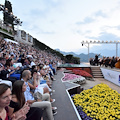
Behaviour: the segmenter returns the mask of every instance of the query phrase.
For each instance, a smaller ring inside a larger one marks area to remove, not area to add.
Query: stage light
[[[104,43],[104,41],[101,42]]]
[[[84,43],[84,41],[81,42]]]
[[[108,43],[108,41],[105,42]]]
[[[10,12],[9,12],[8,8],[5,7],[5,5],[0,4],[0,11],[4,11],[3,12],[6,16],[10,17],[10,18],[13,22],[14,25],[20,25],[21,26],[22,25],[22,21],[19,20],[21,19],[17,19],[17,17],[12,14],[14,13]],[[13,23],[8,22],[11,24]],[[5,22],[8,24],[6,21]]]
[[[5,12],[8,12],[8,8],[5,8]]]

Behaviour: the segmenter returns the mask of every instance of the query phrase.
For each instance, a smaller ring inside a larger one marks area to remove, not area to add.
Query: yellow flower
[[[95,86],[91,89],[85,90],[80,93],[81,94],[77,94],[72,98],[74,102],[74,103],[76,106],[80,106],[82,107],[84,112],[89,116],[94,118],[102,120],[104,119],[108,120],[106,119],[114,120],[115,118],[120,119],[120,94],[116,91],[111,89],[108,85],[102,83],[100,84],[99,84]],[[114,117],[111,116],[116,116]]]

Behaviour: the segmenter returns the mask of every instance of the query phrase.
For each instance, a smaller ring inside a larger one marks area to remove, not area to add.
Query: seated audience
[[[54,75],[53,77],[53,72],[49,65],[49,61],[45,61],[45,63],[43,67],[43,68],[47,74],[48,75],[50,76],[51,80],[55,80]]]
[[[9,86],[6,84],[0,84],[0,119],[5,120],[10,120],[8,119],[17,120],[21,120],[19,119],[24,120],[26,119],[26,114],[27,114],[29,110],[29,106],[27,105],[22,108],[18,111],[14,113],[13,114],[13,110],[9,107],[10,102],[12,98],[11,94],[11,90],[10,86]]]
[[[33,110],[33,114],[36,110],[36,115],[40,109],[43,109],[44,113],[46,112],[46,115],[49,120],[53,120],[53,114],[54,116],[57,112],[56,109],[58,108],[50,106],[52,105],[50,104],[56,101],[55,100],[50,98],[49,92],[50,93],[54,91],[55,90],[50,89],[52,82],[51,80],[55,80],[54,77],[54,76],[56,73],[56,69],[58,64],[62,63],[62,61],[60,57],[54,55],[51,53],[44,50],[39,50],[35,48],[25,44],[21,43],[16,43],[8,42],[3,39],[0,39],[0,79],[5,80],[8,84],[7,80],[8,81],[13,84],[15,83],[13,82],[17,82],[20,83],[16,80],[21,80],[20,75],[24,69],[28,69],[32,72],[35,70],[33,69],[37,69],[36,75],[33,75],[31,82],[33,84],[28,83],[28,79],[29,80],[31,76],[30,74],[28,75],[24,73],[21,75],[23,75],[22,78],[27,86],[25,93],[24,91],[24,95],[26,95],[20,100],[22,100],[22,104],[21,102],[16,94],[18,94],[13,92],[12,98],[12,102],[21,103],[18,105],[19,107],[18,111],[17,113],[16,108],[18,106],[14,107],[12,108],[12,112],[14,112],[13,117],[12,115],[13,120],[18,120],[17,117],[21,119],[21,120],[28,119],[30,120],[29,114],[31,113],[32,116],[31,110],[32,112]],[[26,114],[21,115],[23,111],[24,111],[30,103],[31,105],[30,110],[28,113],[28,115],[25,111]],[[34,94],[39,92],[34,92],[38,90],[37,89],[43,91],[40,93],[43,93],[41,98],[40,95],[42,94]],[[29,92],[31,92],[30,89],[35,89],[34,91],[33,95]],[[25,102],[26,100],[29,104],[27,104],[28,105],[25,104],[24,99],[25,96],[25,98]],[[36,99],[36,96],[34,95],[39,95],[39,98]],[[44,67],[44,63],[48,63],[45,65]],[[4,113],[5,113],[5,109],[3,108],[4,109]],[[40,98],[42,99],[40,100],[39,100]],[[23,105],[21,106],[19,106],[19,105]],[[33,79],[35,78],[36,80]],[[41,87],[36,87],[39,86]],[[1,117],[1,113],[0,115]]]
[[[42,95],[46,93],[48,93],[52,91],[48,86],[47,84],[43,84],[41,85],[38,83],[37,76],[38,75],[37,70],[33,70],[32,73],[32,78],[28,80],[28,84],[31,89],[33,93],[39,91]],[[55,101],[55,99],[51,99],[51,98],[50,96],[50,100],[51,102]],[[30,74],[31,74],[31,73],[29,70]]]
[[[22,108],[25,104],[29,104],[26,102],[25,101],[24,93],[26,90],[26,86],[24,81],[19,80],[19,81],[14,82],[12,90],[12,99],[10,103],[10,107],[13,108],[14,113],[15,112]],[[34,107],[30,107],[30,109],[28,113],[26,115],[27,119],[26,117],[26,120],[33,120],[33,119],[37,120],[41,120],[42,114],[42,110],[40,108]]]
[[[30,105],[31,103],[31,107],[38,107],[44,110],[46,113],[48,120],[53,120],[54,118],[53,119],[52,107],[50,101],[50,97],[49,99],[48,94],[45,94],[44,98],[42,95],[42,100],[39,100],[39,99],[36,101],[30,91],[30,88],[28,84],[28,81],[31,77],[31,72],[28,70],[24,70],[22,74],[22,79],[25,83],[27,87],[25,92],[24,93],[25,97],[25,101],[27,101]],[[47,101],[42,101],[45,100]]]

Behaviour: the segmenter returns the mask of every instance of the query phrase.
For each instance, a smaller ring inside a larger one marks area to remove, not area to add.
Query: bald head
[[[22,78],[28,78],[31,74],[30,70],[24,70],[22,73]]]

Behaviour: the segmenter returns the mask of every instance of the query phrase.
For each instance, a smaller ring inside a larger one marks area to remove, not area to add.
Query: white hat
[[[27,58],[30,58],[28,57],[33,58],[32,55],[27,55]]]

